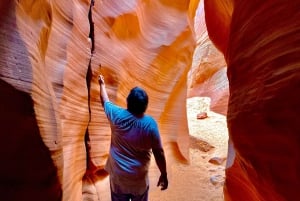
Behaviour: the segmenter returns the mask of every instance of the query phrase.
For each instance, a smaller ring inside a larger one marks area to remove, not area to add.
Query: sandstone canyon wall
[[[201,97],[209,97],[211,101],[210,102],[210,110],[225,115],[227,114],[227,109],[229,92],[229,88],[227,76],[227,68],[224,56],[215,46],[212,42],[208,35],[205,17],[204,6],[204,1],[200,1],[199,5],[194,17],[194,26],[196,41],[196,47],[194,52],[192,66],[190,71],[188,75],[188,97],[200,96]]]
[[[150,97],[148,112],[158,121],[169,164],[188,161],[188,133],[186,115],[187,74],[190,68],[195,44],[192,21],[198,2],[183,0],[152,1],[147,0],[139,1],[135,0],[122,2],[114,0],[106,1],[95,1],[79,0],[71,1],[49,0],[31,0],[1,1],[0,36],[1,61],[0,66],[1,89],[0,107],[1,137],[0,200],[63,200],[67,201],[86,200],[108,200],[109,193],[104,190],[107,180],[103,168],[108,153],[110,137],[110,129],[99,100],[99,89],[97,78],[100,71],[105,77],[109,95],[112,101],[125,107],[125,98],[132,87],[139,85],[146,89]]]
[[[199,1],[171,0],[134,0],[121,2],[115,0],[94,2],[85,0],[64,1],[54,0],[35,0],[17,1],[1,0],[0,5],[0,110],[1,133],[0,154],[1,158],[0,175],[0,200],[63,200],[67,201],[107,199],[108,193],[103,190],[107,178],[102,169],[108,152],[110,131],[99,101],[99,89],[96,76],[101,72],[105,76],[110,98],[116,103],[124,107],[124,100],[130,88],[137,85],[144,87],[150,95],[149,113],[157,119],[170,164],[188,159],[188,135],[186,117],[185,100],[187,93],[187,76],[191,66],[196,44],[208,44],[200,40],[194,30],[193,18]],[[300,35],[300,2],[296,0],[286,2],[279,0],[256,1],[206,0],[204,4],[206,24],[209,36],[219,50],[225,55],[230,93],[228,109],[228,125],[231,142],[235,151],[230,150],[228,166],[226,170],[226,181],[224,191],[225,199],[234,201],[271,200],[281,201],[298,199],[300,159],[299,119],[300,85],[299,59]],[[222,63],[217,68],[208,70],[208,75],[196,79],[200,85],[221,70],[226,71]],[[202,94],[215,95],[208,91],[199,90]]]
[[[299,200],[300,170],[300,145],[299,126],[300,122],[298,105],[300,101],[300,56],[300,11],[300,1],[296,0],[287,2],[278,0],[260,1],[244,1],[240,0],[228,1],[206,0],[205,6],[206,21],[210,37],[219,49],[224,53],[228,67],[228,76],[230,93],[227,117],[230,139],[235,151],[229,149],[228,166],[226,171],[225,194],[225,200],[248,201],[258,200],[263,201],[290,201]]]

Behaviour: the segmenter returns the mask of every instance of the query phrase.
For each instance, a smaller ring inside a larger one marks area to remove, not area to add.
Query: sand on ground
[[[149,201],[223,201],[223,187],[225,176],[225,167],[227,154],[228,138],[228,133],[226,120],[225,116],[213,112],[209,110],[209,99],[201,97],[195,97],[187,99],[187,110],[190,139],[190,146],[189,150],[190,156],[190,164],[170,164],[171,173],[169,179],[169,188],[165,191],[160,191],[160,189],[155,186],[155,182],[151,181],[150,186]],[[204,119],[197,119],[197,115],[201,112],[207,112],[208,117]],[[213,160],[213,162],[208,161]]]

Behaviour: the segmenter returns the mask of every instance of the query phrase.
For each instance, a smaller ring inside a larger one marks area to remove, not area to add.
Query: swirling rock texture
[[[210,106],[210,110],[221,114],[226,115],[227,111],[228,100],[229,92],[227,74],[226,75],[227,70],[226,61],[225,63],[224,55],[217,49],[208,36],[207,28],[205,18],[204,5],[204,1],[200,1],[199,5],[194,18],[194,25],[196,40],[197,40],[196,47],[194,53],[192,65],[191,69],[188,75],[188,97],[198,96],[207,97],[211,98]]]
[[[300,1],[292,1],[286,2],[278,0],[266,1],[246,1],[239,0],[222,2],[215,0],[205,1],[205,10],[209,35],[219,49],[224,53],[228,67],[228,75],[230,94],[227,116],[231,145],[236,150],[230,149],[228,166],[226,171],[225,200],[240,200],[247,201],[258,200],[262,201],[269,200],[281,201],[286,200],[299,200],[298,187],[300,183],[299,171],[300,167],[300,147],[299,126],[300,120],[298,116],[300,111],[298,106],[300,99],[300,64],[299,60],[300,50],[300,11]]]
[[[195,64],[195,68],[200,70],[203,76],[189,75],[192,81],[187,84],[187,79],[195,49],[209,43],[204,33],[194,32],[194,20],[198,1],[179,0],[105,1],[74,0],[70,1],[48,0],[1,0],[0,5],[0,110],[1,133],[0,154],[1,158],[0,175],[0,200],[63,200],[67,201],[107,199],[109,193],[104,190],[108,179],[103,169],[109,146],[110,130],[99,101],[99,89],[96,76],[101,72],[105,76],[109,95],[115,103],[125,107],[125,98],[131,87],[138,85],[144,87],[150,95],[149,113],[158,120],[169,164],[188,160],[188,136],[185,103],[188,86],[198,86],[198,95],[215,95],[202,89],[204,85],[208,90],[220,88],[214,86],[220,80],[224,83],[225,65],[215,49],[208,48],[209,54],[202,50],[199,58],[208,58],[219,65]],[[230,136],[230,142],[224,193],[226,200],[279,200],[297,200],[298,195],[300,160],[299,118],[300,86],[299,58],[300,34],[300,2],[296,0],[286,2],[279,0],[255,1],[205,0],[204,5],[206,25],[210,39],[225,56],[230,93],[227,119]],[[221,100],[223,107],[216,109],[223,113],[228,109]],[[224,91],[215,97],[227,97]],[[206,84],[208,80],[213,80],[212,84]]]
[[[137,85],[142,86],[149,93],[150,99],[148,112],[158,121],[170,168],[173,162],[186,162],[188,158],[188,134],[186,112],[187,74],[191,65],[195,44],[192,19],[198,5],[197,1],[178,0],[156,1],[149,0],[137,1],[95,1],[77,0],[73,1],[45,0],[32,0],[1,1],[0,40],[1,61],[0,65],[1,91],[1,139],[0,200],[64,200],[68,201],[85,200],[108,200],[109,193],[103,188],[107,185],[107,176],[103,170],[109,147],[110,137],[110,128],[100,104],[97,77],[100,72],[105,76],[108,92],[111,100],[120,105],[125,107],[125,98],[131,88]]]

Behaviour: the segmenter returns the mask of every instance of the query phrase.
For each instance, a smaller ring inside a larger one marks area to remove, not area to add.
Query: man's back
[[[128,190],[132,191],[133,185],[136,186],[136,191],[144,191],[146,186],[148,186],[148,180],[147,176],[151,155],[151,149],[162,148],[161,142],[156,122],[153,118],[147,115],[143,115],[142,117],[138,117],[129,112],[129,111],[119,107],[110,102],[105,102],[104,108],[111,125],[111,132],[112,130],[111,141],[110,155],[107,162],[106,169],[114,180],[115,183],[121,186],[131,186]],[[123,193],[127,189],[122,189]]]

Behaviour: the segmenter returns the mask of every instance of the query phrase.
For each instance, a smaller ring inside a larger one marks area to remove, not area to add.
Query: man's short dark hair
[[[139,115],[143,114],[146,110],[148,105],[148,97],[147,93],[141,88],[139,87],[135,87],[133,88],[132,88],[127,98],[127,107],[128,111],[132,113],[132,114]]]

